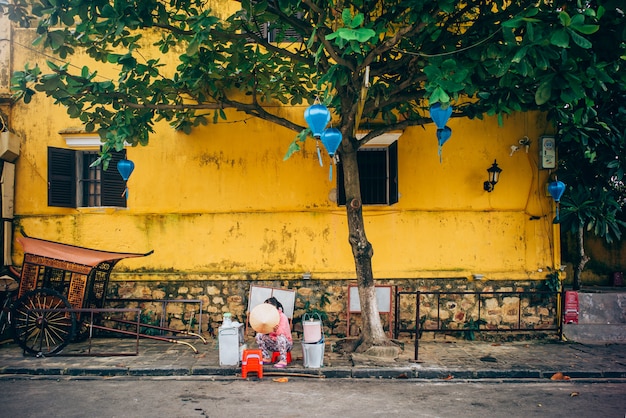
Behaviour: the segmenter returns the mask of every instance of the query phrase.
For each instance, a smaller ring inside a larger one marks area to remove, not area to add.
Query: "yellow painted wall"
[[[16,166],[16,222],[31,236],[104,250],[142,252],[154,249],[153,256],[120,262],[113,279],[170,280],[301,278],[303,272],[311,272],[314,278],[337,279],[355,277],[354,266],[348,240],[345,210],[333,202],[335,183],[328,180],[328,166],[319,167],[313,141],[308,143],[304,151],[283,162],[283,157],[295,133],[236,112],[228,112],[228,121],[199,128],[189,136],[176,132],[166,124],[158,124],[148,147],[129,148],[127,157],[136,164],[129,183],[128,209],[66,209],[47,206],[47,146],[67,147],[59,131],[76,126],[78,121],[69,119],[63,110],[39,93],[30,105],[16,104],[12,109],[11,128],[23,139],[21,154]],[[399,202],[392,206],[364,207],[367,236],[374,246],[373,268],[376,278],[470,277],[474,273],[484,274],[487,279],[544,279],[546,267],[560,264],[558,242],[553,242],[552,203],[544,191],[548,173],[538,169],[538,138],[550,130],[542,114],[530,113],[507,118],[502,128],[493,117],[482,120],[453,119],[449,124],[454,135],[443,147],[443,161],[439,160],[434,126],[407,129],[399,139]],[[14,34],[13,69],[21,69],[25,63],[44,62],[42,55],[23,46],[30,44],[30,33],[18,29]],[[494,158],[503,170],[501,180],[491,194],[482,189]],[[526,135],[533,141],[528,154],[522,149],[510,157],[510,147]],[[293,115],[303,121],[304,106],[272,110]],[[21,264],[20,246],[15,247],[13,263]]]

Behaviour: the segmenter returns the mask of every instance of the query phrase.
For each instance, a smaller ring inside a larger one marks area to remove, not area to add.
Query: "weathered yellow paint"
[[[12,110],[11,128],[24,140],[17,163],[15,212],[18,225],[31,236],[104,250],[141,252],[155,249],[151,257],[121,261],[114,278],[134,280],[220,280],[298,278],[310,271],[314,278],[333,279],[354,278],[354,265],[348,241],[345,210],[333,201],[335,183],[328,180],[328,157],[320,168],[313,141],[309,141],[304,150],[286,161],[282,160],[295,132],[229,110],[228,121],[199,128],[187,137],[161,122],[147,147],[128,148],[128,156],[136,165],[128,184],[130,191],[127,209],[66,209],[47,206],[47,146],[67,147],[59,132],[77,125],[63,110],[39,93],[30,105],[16,104]],[[487,279],[544,279],[546,267],[558,265],[558,231],[552,231],[553,207],[544,190],[549,172],[538,169],[538,138],[550,130],[542,114],[528,113],[506,118],[502,128],[494,118],[479,120],[454,119],[449,123],[454,135],[443,147],[443,162],[439,160],[434,126],[407,129],[399,139],[399,202],[392,206],[364,207],[366,232],[374,248],[373,268],[376,278],[423,278],[468,277],[483,273]],[[17,45],[13,52],[13,70],[22,68],[25,63],[44,62],[43,55]],[[495,158],[503,170],[500,181],[491,194],[482,190],[488,168]],[[295,116],[303,122],[304,105],[290,108],[272,108],[274,112]],[[533,140],[528,153],[523,149],[510,156],[510,147],[526,136]],[[19,30],[13,34],[19,45],[29,45],[31,33]],[[21,263],[20,247],[15,247],[13,262]]]

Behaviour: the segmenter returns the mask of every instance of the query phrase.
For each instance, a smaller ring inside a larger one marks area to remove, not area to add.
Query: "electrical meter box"
[[[539,148],[540,154],[540,168],[545,169],[552,169],[556,168],[556,142],[554,137],[550,136],[544,136],[540,138]]]

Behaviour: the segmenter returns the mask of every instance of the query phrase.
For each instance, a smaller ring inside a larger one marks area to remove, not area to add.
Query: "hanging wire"
[[[409,51],[397,48],[393,48],[394,51],[403,53],[404,54],[419,56],[430,58],[445,56],[463,52],[476,47],[488,41],[502,30],[501,26],[500,28],[486,38],[481,40],[475,44],[462,48],[453,51],[436,54],[425,54],[427,53]]]

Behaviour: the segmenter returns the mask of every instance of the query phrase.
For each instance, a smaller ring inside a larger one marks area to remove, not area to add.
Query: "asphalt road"
[[[540,382],[536,383],[484,382],[420,382],[396,380],[356,379],[323,379],[291,378],[286,382],[279,382],[270,377],[259,380],[232,379],[211,381],[206,378],[75,378],[21,377],[16,379],[6,378],[0,380],[0,417],[93,417],[151,417],[328,417],[332,416],[347,417],[460,417],[469,418],[508,417],[533,417],[626,418],[626,383]]]

